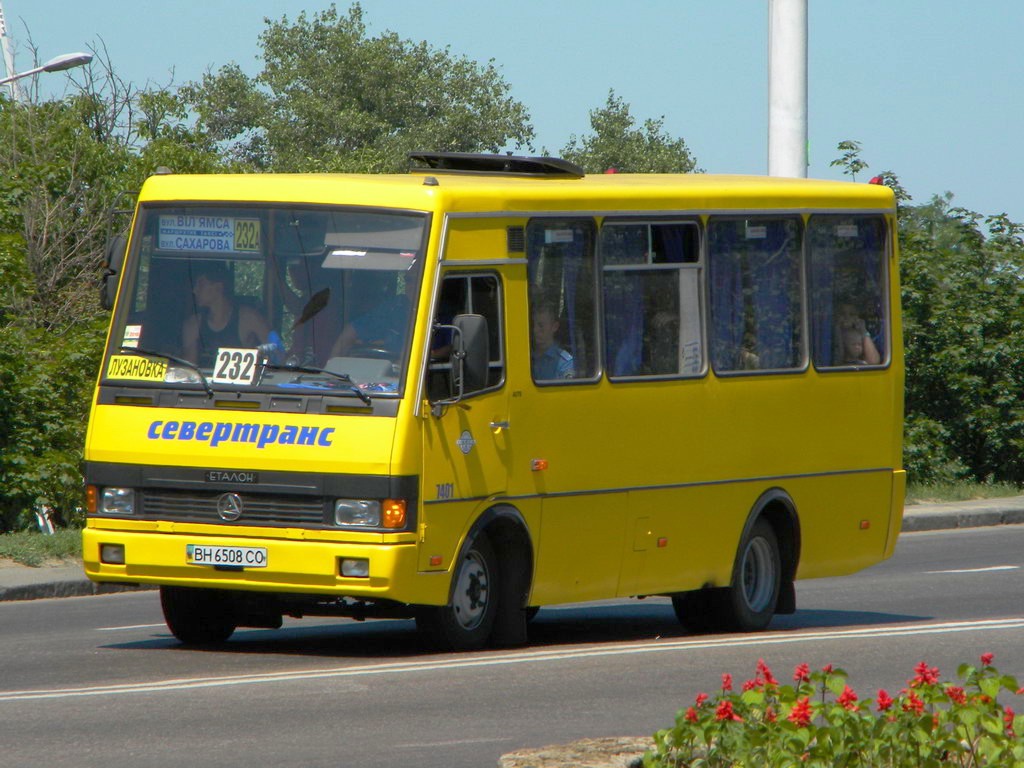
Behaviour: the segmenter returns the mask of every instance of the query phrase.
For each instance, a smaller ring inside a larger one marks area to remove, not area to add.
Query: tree
[[[664,133],[664,117],[646,120],[642,127],[637,127],[628,105],[611,90],[605,107],[590,111],[592,134],[579,139],[574,134],[562,151],[562,157],[579,165],[588,173],[603,173],[609,171],[636,173],[679,173],[700,172],[692,155],[682,138],[674,139]]]
[[[45,504],[67,519],[73,519],[84,503],[80,470],[86,418],[108,319],[98,302],[98,278],[104,254],[109,208],[123,190],[136,190],[157,165],[172,165],[177,171],[216,170],[221,164],[212,140],[186,127],[184,104],[170,88],[152,87],[140,91],[117,77],[108,59],[100,55],[63,100],[15,102],[0,98],[0,388],[5,404],[0,410],[0,530],[24,526],[34,519],[33,509]]]
[[[844,153],[841,157],[831,161],[830,167],[838,166],[844,168],[843,173],[850,176],[853,181],[856,181],[856,174],[869,167],[868,164],[861,159],[860,154],[862,147],[860,141],[846,140],[838,143],[838,149]]]
[[[525,107],[510,97],[510,89],[491,60],[485,66],[422,42],[405,41],[391,32],[368,38],[361,7],[356,2],[343,17],[334,6],[309,18],[302,12],[294,22],[269,20],[260,40],[264,70],[254,78],[247,77],[236,64],[230,64],[183,90],[199,118],[199,128],[220,142],[228,154],[259,169],[278,171],[347,171],[404,172],[409,151],[499,151],[508,144],[527,147],[534,136]]]
[[[895,191],[898,208],[902,300],[906,374],[904,464],[912,481],[927,483],[969,478],[979,482],[996,481],[1024,484],[1024,377],[1024,227],[1009,220],[1004,214],[986,217],[953,205],[952,193],[934,197],[927,204],[914,206],[894,173],[886,170],[877,178]],[[852,177],[869,166],[860,157],[861,143],[846,140],[837,146],[842,156],[831,163]]]
[[[977,481],[1024,482],[1024,337],[1024,228],[1001,215],[986,217],[952,205],[949,193],[925,205],[904,209],[900,220],[906,369],[906,464],[912,478],[924,482],[969,477]]]

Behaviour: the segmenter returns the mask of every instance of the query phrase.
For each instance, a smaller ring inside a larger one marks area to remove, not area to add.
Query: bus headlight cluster
[[[406,527],[406,503],[404,499],[367,500],[347,499],[336,499],[334,512],[335,525],[347,527],[399,529]]]
[[[381,506],[378,501],[370,500],[338,499],[335,503],[335,524],[341,526],[379,527],[381,519]]]
[[[98,512],[102,514],[123,515],[134,515],[135,509],[134,489],[129,488],[110,487],[103,489]]]

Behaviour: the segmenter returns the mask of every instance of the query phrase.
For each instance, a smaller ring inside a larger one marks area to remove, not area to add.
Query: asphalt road
[[[0,765],[165,766],[494,766],[500,754],[522,748],[602,736],[648,734],[671,723],[677,710],[701,691],[714,692],[726,670],[739,680],[752,676],[756,660],[763,657],[784,680],[798,663],[835,664],[850,672],[850,683],[862,696],[901,688],[922,659],[951,678],[958,664],[992,651],[999,669],[1024,677],[1024,569],[1024,525],[903,535],[893,559],[854,576],[798,583],[798,614],[776,619],[770,631],[755,635],[691,636],[680,631],[667,600],[623,601],[542,610],[531,627],[531,645],[521,649],[437,656],[420,653],[411,622],[295,621],[277,631],[241,630],[225,648],[216,650],[182,650],[164,628],[155,592],[0,603]]]

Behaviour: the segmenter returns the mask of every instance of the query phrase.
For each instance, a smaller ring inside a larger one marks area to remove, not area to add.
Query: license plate
[[[186,559],[188,564],[199,565],[232,567],[237,568],[264,568],[268,566],[267,548],[249,547],[219,546],[212,546],[188,544],[186,548]]]

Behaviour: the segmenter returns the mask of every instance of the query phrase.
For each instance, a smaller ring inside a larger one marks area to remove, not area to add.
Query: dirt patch
[[[654,746],[651,737],[610,737],[597,739],[587,739],[563,745],[554,745],[536,749],[516,751],[502,756],[499,760],[499,768],[629,768],[640,765],[643,754]]]

